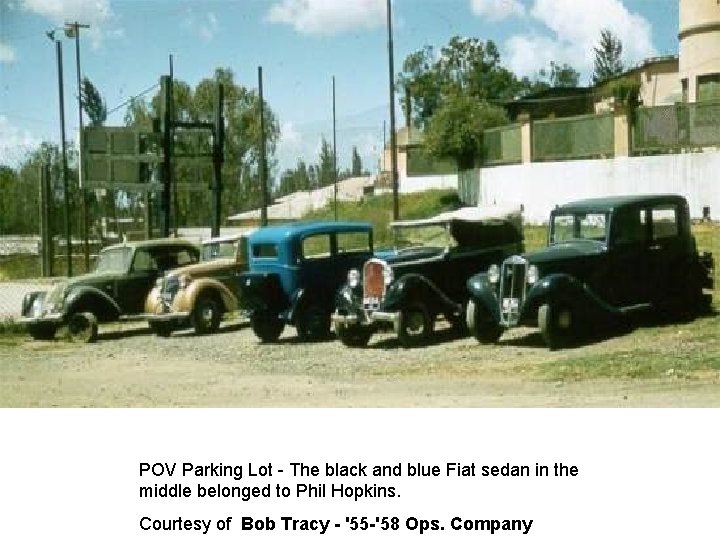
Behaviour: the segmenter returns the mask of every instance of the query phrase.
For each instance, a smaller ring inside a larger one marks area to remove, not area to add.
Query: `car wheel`
[[[256,336],[264,343],[271,342],[276,342],[284,329],[284,322],[278,318],[277,314],[270,312],[254,312],[250,318],[251,326]]]
[[[28,325],[28,331],[31,337],[36,340],[41,340],[45,341],[54,339],[56,332],[56,328],[54,325],[46,324]]]
[[[336,326],[336,332],[338,337],[345,346],[350,347],[365,347],[368,343],[373,333],[372,329],[368,327],[358,326]]]
[[[538,313],[538,324],[543,338],[546,344],[551,350],[563,348],[571,344],[576,337],[576,314],[568,303],[564,302],[550,302],[540,306]]]
[[[421,345],[429,340],[433,332],[433,320],[428,310],[423,304],[418,302],[409,305],[400,311],[399,321],[398,338],[402,346],[407,347],[413,347]]]
[[[208,294],[202,294],[197,299],[191,314],[191,322],[194,329],[197,334],[207,334],[215,332],[219,327],[222,314],[222,310],[218,301],[212,296]]]
[[[312,304],[301,310],[296,319],[296,326],[298,334],[301,340],[306,342],[322,340],[329,337],[331,328],[330,313],[318,305]]]
[[[150,328],[156,336],[165,338],[169,337],[172,333],[172,327],[170,323],[164,322],[150,322],[149,325]]]
[[[474,301],[470,300],[467,305],[466,310],[466,324],[471,333],[480,344],[493,344],[498,341],[503,331],[501,327],[494,321],[490,317],[485,309]]]
[[[81,312],[71,315],[68,321],[68,330],[71,341],[81,343],[91,343],[96,341],[98,333],[98,324],[96,316],[89,312]]]

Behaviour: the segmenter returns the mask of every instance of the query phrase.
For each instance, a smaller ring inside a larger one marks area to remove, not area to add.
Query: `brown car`
[[[232,236],[214,238],[203,243],[201,249],[201,259],[199,263],[169,272],[159,279],[148,295],[145,304],[145,309],[149,325],[156,335],[167,337],[175,330],[190,327],[198,334],[214,333],[219,327],[223,315],[240,310],[238,274],[247,270],[247,237],[251,231]]]

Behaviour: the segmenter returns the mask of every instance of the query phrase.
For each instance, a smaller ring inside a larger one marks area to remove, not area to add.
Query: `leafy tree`
[[[353,146],[352,151],[352,155],[351,176],[356,177],[362,175],[362,162],[360,157],[355,146]]]
[[[449,158],[456,160],[459,170],[473,168],[481,154],[482,144],[482,135],[484,130],[504,124],[508,122],[508,117],[504,109],[474,96],[462,95],[456,95],[445,99],[444,104],[435,112],[426,129],[424,141],[425,149],[431,156],[440,159]]]
[[[623,73],[624,69],[621,57],[622,57],[623,46],[621,40],[607,28],[601,31],[600,41],[597,47],[594,47],[595,58],[594,61],[594,71],[592,77],[592,84],[597,85],[608,79]]]
[[[226,215],[259,206],[261,200],[260,179],[260,102],[257,93],[236,82],[232,70],[225,68],[217,68],[211,77],[201,80],[194,89],[182,81],[173,80],[173,104],[176,121],[214,122],[214,106],[217,84],[222,83],[224,87],[224,108],[226,121],[223,171],[222,175],[223,187],[222,214]],[[178,221],[179,225],[194,224],[207,224],[210,214],[209,193],[205,192],[205,201],[198,202],[198,193],[178,190]],[[161,97],[159,92],[148,102],[143,99],[134,100],[130,105],[125,116],[126,125],[150,128],[154,117],[159,117],[161,109]],[[199,168],[186,160],[176,159],[174,177],[178,183],[210,184],[212,170],[208,159],[207,166]],[[268,171],[275,167],[274,155],[279,135],[279,124],[275,115],[266,102],[264,108],[264,117]],[[191,136],[186,132],[177,129],[176,153],[205,153],[210,151],[210,141],[208,136]]]
[[[81,85],[81,103],[83,109],[90,119],[90,125],[95,126],[99,126],[103,125],[107,118],[107,108],[105,102],[97,89],[87,77],[83,77]]]
[[[545,82],[551,88],[568,88],[577,87],[579,83],[580,73],[568,64],[559,64],[551,61],[548,69],[541,69],[539,72],[539,80]]]
[[[463,38],[455,36],[436,54],[434,47],[428,46],[407,56],[403,65],[403,70],[398,79],[399,86],[405,90],[405,106],[407,111],[407,100],[409,95],[413,120],[418,127],[425,126],[434,113],[443,105],[444,100],[457,95],[471,96],[482,100],[497,101],[512,99],[526,90],[526,84],[520,80],[510,71],[501,65],[499,52],[494,42],[490,40],[483,42],[475,38]]]

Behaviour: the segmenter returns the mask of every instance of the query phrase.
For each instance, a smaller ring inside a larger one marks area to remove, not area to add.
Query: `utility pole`
[[[222,84],[218,82],[217,86],[215,102],[215,112],[213,142],[213,190],[212,205],[213,215],[211,236],[216,237],[220,235],[221,219],[222,168],[224,147],[224,88]]]
[[[162,116],[163,157],[162,168],[162,177],[163,187],[161,195],[161,208],[162,212],[161,229],[161,235],[166,238],[170,236],[171,193],[172,167],[172,142],[173,134],[171,114],[172,90],[172,78],[169,76],[161,76]]]
[[[333,155],[334,177],[334,218],[336,222],[338,219],[338,203],[337,199],[338,195],[338,176],[337,161],[336,138],[336,111],[335,88],[335,78],[333,75],[332,80],[333,122]]]
[[[64,102],[63,74],[62,55],[62,45],[60,41],[55,38],[55,30],[45,33],[50,39],[55,42],[58,77],[59,101],[59,113],[61,133],[62,176],[63,178],[64,203],[64,222],[66,246],[66,251],[67,273],[68,277],[72,277],[72,248],[71,233],[69,192],[65,129]]]
[[[387,19],[388,41],[389,73],[390,120],[391,167],[393,196],[393,221],[399,220],[398,174],[397,165],[397,150],[395,120],[395,103],[394,80],[394,63],[393,50],[392,23],[391,0],[387,0]]]
[[[83,185],[84,173],[83,152],[82,154],[83,140],[83,125],[82,104],[81,81],[80,48],[80,29],[86,29],[90,26],[86,24],[81,24],[76,21],[72,23],[65,22],[65,33],[68,38],[75,38],[76,52],[77,79],[79,132],[78,163],[78,182],[81,199],[81,211],[82,231],[84,251],[84,262],[86,271],[89,271],[90,264],[89,259],[90,259],[88,235],[88,213],[86,192]]]
[[[258,71],[259,97],[260,127],[260,161],[261,205],[261,226],[267,226],[268,219],[267,212],[268,201],[267,178],[266,149],[264,119],[263,87],[262,76],[262,67],[258,66]]]

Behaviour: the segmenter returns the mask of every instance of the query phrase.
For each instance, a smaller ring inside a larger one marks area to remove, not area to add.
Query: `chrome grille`
[[[386,264],[384,261],[372,259],[363,264],[363,305],[365,309],[378,309],[379,305],[383,298],[385,293],[384,272]]]
[[[168,302],[172,301],[172,300],[177,293],[179,289],[179,280],[178,276],[169,276],[163,280],[161,291],[161,298]]]
[[[500,303],[500,313],[501,323],[506,326],[512,326],[517,324],[519,320],[519,314],[525,300],[527,281],[528,262],[523,258],[519,256],[513,256],[504,261],[501,268],[499,293]]]

